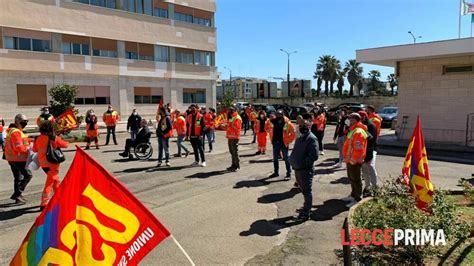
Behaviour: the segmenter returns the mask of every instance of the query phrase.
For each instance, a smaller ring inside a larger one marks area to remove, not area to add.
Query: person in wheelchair
[[[132,156],[130,152],[130,148],[134,148],[139,144],[144,143],[148,143],[150,142],[151,132],[149,128],[148,129],[148,124],[146,119],[142,119],[140,123],[140,129],[136,136],[135,141],[130,138],[126,139],[124,152],[120,153],[119,155],[123,157],[128,157]]]

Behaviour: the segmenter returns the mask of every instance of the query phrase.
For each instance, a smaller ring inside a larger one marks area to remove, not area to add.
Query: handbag
[[[51,137],[48,141],[48,145],[47,149],[46,156],[47,161],[53,164],[59,164],[65,161],[65,157],[61,149],[59,148],[55,148],[53,147],[51,141]]]

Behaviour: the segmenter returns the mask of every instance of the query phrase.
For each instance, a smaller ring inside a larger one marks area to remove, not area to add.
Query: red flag
[[[74,112],[71,108],[60,115],[56,118],[55,129],[56,134],[62,134],[78,127],[79,126]]]
[[[50,202],[39,216],[28,233],[12,261],[10,265],[46,265],[50,264],[71,265],[95,265],[99,264],[112,265],[137,265],[153,248],[170,235],[168,231],[140,201],[135,198],[122,184],[86,153],[82,149],[77,148],[75,157],[62,184]]]
[[[408,148],[402,172],[405,184],[407,184],[410,188],[417,201],[417,207],[421,209],[426,210],[428,204],[432,201],[434,189],[430,176],[429,171],[427,154],[422,130],[420,117],[418,116],[416,125]]]

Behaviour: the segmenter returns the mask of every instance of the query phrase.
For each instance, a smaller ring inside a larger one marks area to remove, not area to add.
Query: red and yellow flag
[[[60,115],[56,118],[55,129],[56,134],[62,134],[78,127],[78,122],[73,110],[69,109]]]
[[[428,204],[432,201],[434,189],[429,172],[427,154],[422,130],[420,117],[418,115],[416,126],[413,133],[407,152],[405,159],[404,166],[402,170],[404,181],[410,188],[417,201],[417,207],[421,209],[426,210]]]
[[[36,220],[24,240],[12,261],[10,265],[137,265],[153,248],[170,235],[168,231],[143,204],[142,204],[116,179],[97,162],[78,147],[73,162],[60,187],[50,202]]]

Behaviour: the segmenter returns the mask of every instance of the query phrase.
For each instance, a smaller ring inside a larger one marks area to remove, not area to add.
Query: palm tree
[[[371,86],[370,91],[377,91],[380,86],[380,80],[381,75],[380,71],[376,70],[371,70],[368,75],[369,75],[370,83]]]
[[[321,76],[325,83],[325,94],[328,95],[329,93],[329,83],[331,79],[332,71],[333,58],[336,59],[332,56],[330,55],[322,55],[318,60],[317,66],[317,70],[321,71]]]
[[[334,91],[334,84],[338,79],[337,80],[338,75],[338,71],[342,70],[341,69],[340,61],[334,57],[331,58],[330,67],[330,93],[331,95]]]
[[[360,63],[354,59],[353,59],[346,61],[344,70],[347,74],[347,78],[350,85],[350,90],[348,95],[353,96],[354,92],[354,86],[359,82],[362,77],[363,72],[363,68]]]
[[[346,75],[346,72],[343,70],[339,69],[337,72],[337,86],[339,94],[340,95],[344,94],[343,93],[344,79]]]
[[[314,76],[313,76],[317,81],[317,87],[316,94],[318,98],[320,96],[322,81],[323,81],[322,78],[322,71],[317,69],[315,72]]]
[[[387,76],[387,80],[391,88],[391,95],[394,95],[394,88],[398,86],[398,79],[395,75],[395,74],[391,73],[393,74],[391,74]]]

